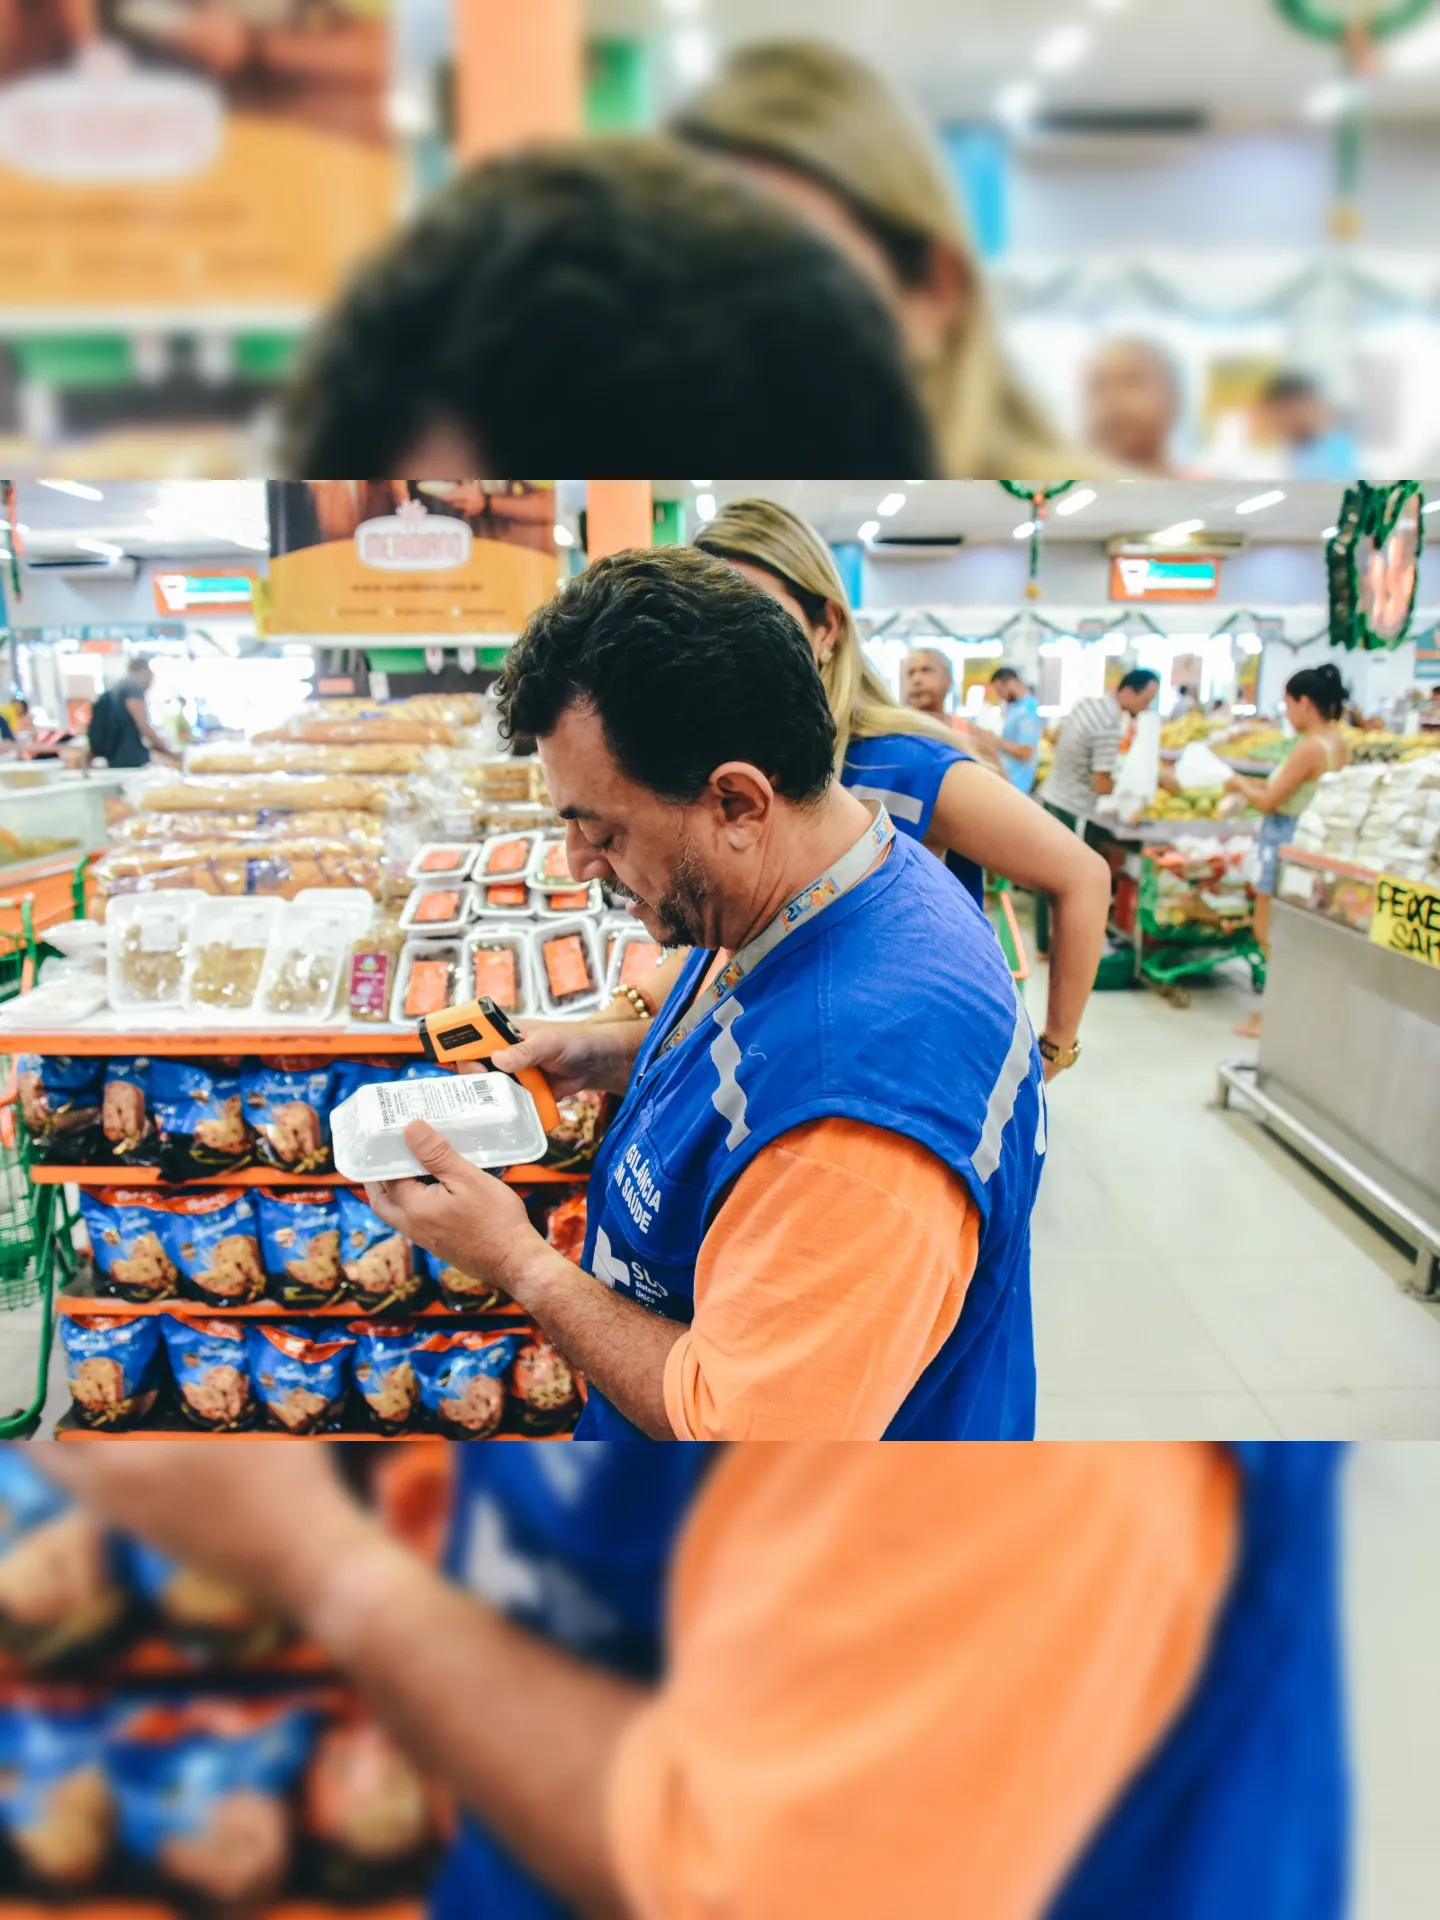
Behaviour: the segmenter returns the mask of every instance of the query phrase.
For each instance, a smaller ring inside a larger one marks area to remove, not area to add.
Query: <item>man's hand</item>
[[[499,1287],[523,1306],[527,1278],[550,1261],[563,1260],[532,1227],[519,1193],[488,1173],[467,1163],[430,1124],[416,1119],[405,1129],[405,1142],[430,1177],[368,1183],[366,1190],[371,1207],[392,1227],[465,1274]]]
[[[648,1029],[648,1023],[631,1021],[597,1024],[528,1021],[520,1023],[524,1038],[519,1046],[497,1050],[490,1063],[514,1076],[531,1067],[542,1070],[558,1098],[593,1089],[623,1094],[628,1087],[637,1051]]]
[[[34,1443],[27,1457],[108,1525],[135,1533],[191,1565],[246,1590],[286,1612],[299,1615],[345,1557],[371,1541],[377,1530],[338,1481],[325,1446],[253,1439],[227,1446],[134,1441],[114,1446]]]

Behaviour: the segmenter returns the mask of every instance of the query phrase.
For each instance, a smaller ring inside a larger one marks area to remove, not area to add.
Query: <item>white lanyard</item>
[[[708,987],[698,994],[659,1049],[662,1054],[680,1043],[780,942],[856,885],[868,873],[895,838],[895,829],[883,805],[877,803],[874,817],[861,838],[817,879],[800,890],[762,931],[735,954]]]

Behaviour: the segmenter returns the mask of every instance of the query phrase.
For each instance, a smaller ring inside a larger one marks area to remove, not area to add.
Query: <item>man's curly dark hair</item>
[[[659,139],[535,149],[482,162],[439,191],[391,242],[361,268],[312,337],[282,407],[283,465],[289,473],[310,478],[400,473],[424,436],[437,431],[464,436],[482,473],[645,477],[702,471],[722,475],[862,477],[932,473],[930,430],[911,382],[897,330],[877,291],[835,249],[731,170]]]

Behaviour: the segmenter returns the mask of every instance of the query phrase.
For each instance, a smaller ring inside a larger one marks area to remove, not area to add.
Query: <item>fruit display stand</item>
[[[268,1298],[241,1306],[181,1297],[139,1302],[99,1294],[72,1246],[74,1215],[68,1196],[79,1187],[155,1187],[175,1192],[207,1187],[251,1189],[357,1187],[337,1173],[297,1172],[254,1166],[169,1183],[156,1168],[105,1164],[78,1165],[33,1161],[12,1088],[0,1103],[0,1288],[25,1286],[27,1299],[42,1301],[35,1399],[0,1422],[0,1438],[33,1435],[43,1415],[57,1319],[67,1315],[188,1313],[210,1318],[314,1324],[405,1320],[442,1328],[529,1330],[530,1322],[514,1307],[459,1312],[435,1300],[413,1309],[391,1309],[371,1315],[356,1301],[294,1308]],[[349,1023],[309,1029],[153,1023],[137,1029],[114,1011],[102,1011],[77,1027],[0,1030],[0,1055],[181,1058],[252,1056],[260,1058],[391,1056],[399,1066],[423,1056],[416,1030]],[[56,1439],[232,1439],[263,1431],[268,1438],[293,1437],[272,1428],[210,1431],[188,1423],[175,1411],[159,1413],[152,1422],[117,1432],[84,1425],[71,1409],[56,1420]],[[583,1189],[587,1175],[571,1168],[537,1164],[506,1169],[499,1177],[523,1194]],[[369,1431],[359,1419],[317,1437],[349,1441],[432,1438],[423,1432],[390,1435]],[[16,1259],[24,1262],[10,1275],[7,1230],[18,1209],[25,1214]],[[20,1171],[10,1213],[6,1213],[8,1154]],[[565,1439],[566,1433],[523,1434],[505,1430],[492,1438]]]
[[[1416,1291],[1432,1297],[1440,1290],[1440,946],[1440,893],[1415,885],[1408,894],[1437,930],[1430,954],[1399,950],[1389,942],[1388,902],[1398,886],[1372,868],[1291,847],[1281,851],[1279,886],[1272,913],[1268,988],[1258,1061],[1222,1064],[1218,1092],[1222,1106],[1236,1100],[1414,1249]]]

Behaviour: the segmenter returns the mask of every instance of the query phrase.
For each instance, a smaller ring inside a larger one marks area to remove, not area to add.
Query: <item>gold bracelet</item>
[[[618,987],[607,1011],[613,1011],[623,1001],[627,1003],[635,1018],[639,1020],[651,1020],[654,1016],[654,1009],[642,991],[634,986],[626,985]]]

